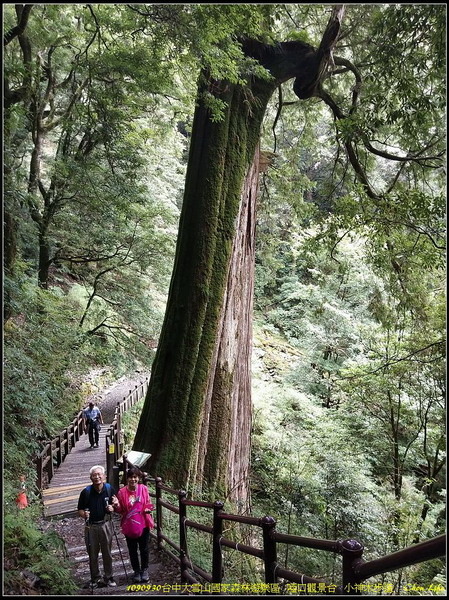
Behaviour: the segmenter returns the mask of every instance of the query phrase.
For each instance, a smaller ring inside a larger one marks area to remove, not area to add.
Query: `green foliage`
[[[376,48],[376,59],[373,72],[379,94],[380,87],[378,83],[390,82],[388,95],[384,95],[383,102],[385,108],[395,106],[398,118],[393,114],[396,130],[400,127],[401,133],[411,137],[416,144],[416,125],[420,126],[418,135],[422,135],[426,127],[436,126],[434,108],[441,104],[442,80],[440,76],[445,66],[445,46],[444,35],[446,12],[443,6],[435,5],[427,9],[422,6],[405,6],[399,11],[397,6],[391,5],[377,10],[373,28],[373,38]],[[378,107],[382,106],[382,102],[377,102],[370,97],[369,101]],[[399,77],[390,77],[398,73]]]
[[[81,365],[76,350],[81,341],[78,330],[72,326],[78,308],[61,297],[44,290],[37,289],[25,276],[20,286],[14,290],[17,315],[6,323],[4,335],[5,344],[4,367],[4,391],[8,400],[4,405],[5,427],[5,442],[12,464],[23,471],[33,453],[39,448],[39,442],[53,435],[66,424],[67,416],[78,411],[81,399],[74,389],[69,390],[70,380],[69,372],[76,375]]]
[[[256,303],[260,310],[256,340],[253,394],[256,415],[253,430],[253,511],[274,513],[280,530],[306,536],[332,539],[353,537],[365,543],[367,559],[384,555],[440,533],[439,519],[444,484],[438,473],[432,480],[432,492],[415,477],[418,464],[444,464],[445,458],[439,447],[443,435],[441,370],[444,360],[440,309],[444,304],[438,256],[426,265],[427,251],[403,258],[404,271],[408,268],[407,289],[410,294],[400,299],[391,266],[384,260],[381,267],[373,258],[370,243],[380,238],[351,236],[347,229],[335,229],[333,236],[324,238],[319,229],[300,231],[301,215],[288,210],[283,202],[280,215],[288,214],[288,228],[282,219],[274,225],[279,237],[267,240],[271,253],[265,251],[265,231],[260,242]],[[316,551],[283,549],[280,561],[301,572],[339,578],[340,564]],[[419,565],[384,577],[398,591],[403,582],[415,581]],[[355,196],[338,198],[338,219],[357,212]],[[272,211],[275,195],[268,188]],[[258,213],[263,224],[268,215]],[[280,333],[290,343],[280,342]],[[420,584],[431,584],[431,576]],[[392,443],[397,440],[397,454]],[[431,512],[423,512],[431,504]]]
[[[338,410],[323,408],[320,398],[310,391],[306,394],[298,392],[286,379],[286,372],[302,362],[304,355],[285,343],[281,345],[266,325],[263,331],[257,327],[253,390],[255,411],[253,428],[252,465],[253,514],[270,514],[276,518],[278,531],[309,537],[328,539],[356,538],[365,545],[365,561],[408,547],[418,539],[426,539],[440,534],[439,515],[444,506],[442,495],[432,501],[432,509],[422,523],[422,510],[428,501],[414,478],[415,467],[422,458],[422,438],[416,440],[413,457],[405,466],[401,498],[395,498],[388,470],[380,471],[378,466],[387,464],[391,459],[390,434],[385,423],[374,423],[370,416],[380,416],[380,411],[373,399],[373,390],[360,390],[365,401],[356,407],[348,403],[358,387],[348,385],[348,398]],[[340,562],[325,553],[279,546],[278,553],[280,563],[295,571],[339,581],[341,570]],[[382,579],[383,583],[389,582],[395,589],[417,581],[420,565],[409,568],[401,574],[394,572]],[[401,415],[402,437],[408,430],[413,439],[413,413],[404,411]],[[431,454],[431,431],[442,431],[440,421],[434,417],[427,425],[427,451]],[[434,575],[422,579],[420,585],[430,585]],[[403,438],[401,452],[407,442]],[[370,397],[373,405],[365,403]],[[377,376],[377,387],[381,383]],[[437,407],[433,406],[429,416]]]
[[[3,542],[5,559],[4,588],[7,594],[27,594],[27,590],[22,589],[24,585],[20,570],[25,570],[39,578],[40,592],[44,595],[71,595],[77,588],[71,576],[69,563],[65,552],[64,543],[55,533],[50,531],[44,532],[34,523],[38,515],[38,511],[30,507],[20,510],[15,507],[5,509],[3,522],[4,538]]]
[[[124,413],[122,421],[122,429],[124,437],[124,452],[131,450],[135,434],[144,403],[144,399],[141,399],[129,409]]]
[[[441,198],[444,193],[440,159],[444,150],[439,82],[422,87],[423,79],[430,82],[442,66],[443,9],[414,11],[409,5],[403,15],[399,6],[363,7],[363,16],[355,6],[348,6],[344,22],[348,32],[354,26],[351,42],[334,53],[352,60],[362,80],[361,97],[349,115],[354,72],[343,70],[322,83],[348,118],[338,119],[335,145],[318,104],[284,106],[280,116],[277,112],[279,97],[268,115],[263,144],[276,150],[276,160],[266,176],[259,214],[256,303],[264,333],[256,346],[256,356],[262,367],[254,384],[253,481],[255,507],[273,511],[273,497],[279,497],[275,514],[290,532],[317,537],[354,535],[364,543],[370,557],[377,557],[439,533],[445,457],[441,450],[444,346],[444,240],[445,228]],[[285,561],[299,566],[302,573],[331,575],[339,570],[333,562],[306,550],[285,553]],[[368,154],[362,142],[375,139],[374,147],[400,156],[421,147],[432,158],[423,166],[414,161],[399,163]],[[359,159],[377,195],[369,196],[348,168],[343,143],[356,143]],[[276,343],[265,339],[282,334],[293,347],[276,355]],[[417,477],[419,465],[436,464],[434,473]],[[402,574],[394,573],[385,577],[399,591]],[[405,581],[412,582],[420,567],[411,567],[403,575]],[[373,35],[377,42],[371,47],[365,43]],[[270,127],[277,122],[275,140]],[[292,98],[285,89],[284,102]]]
[[[343,34],[333,54],[352,62],[355,71],[337,64],[321,82],[346,117],[331,123],[328,107],[318,97],[299,103],[287,84],[269,106],[263,130],[263,148],[272,148],[274,161],[264,178],[258,216],[256,285],[257,331],[254,391],[253,472],[254,514],[274,513],[281,531],[319,537],[358,537],[371,559],[442,531],[444,453],[445,207],[443,160],[445,141],[445,7],[441,5],[346,5]],[[18,94],[5,111],[5,310],[4,347],[5,551],[12,562],[4,573],[7,585],[17,593],[19,569],[35,571],[48,594],[71,593],[57,541],[34,526],[35,510],[17,511],[14,504],[17,470],[28,475],[30,499],[35,503],[33,458],[44,440],[51,438],[82,405],[86,392],[80,382],[88,371],[105,366],[118,376],[141,363],[149,367],[159,336],[171,274],[198,72],[205,69],[213,78],[241,86],[268,73],[242,54],[240,40],[246,37],[267,41],[299,40],[318,45],[332,6],[321,5],[34,5],[21,44],[16,37],[5,48],[4,73],[7,90]],[[291,569],[332,577],[340,571],[338,562],[317,552],[284,549],[280,559]],[[260,575],[256,562],[226,550],[226,575],[245,582]],[[404,580],[418,585],[443,581],[442,561],[432,561],[404,571]],[[206,570],[210,548],[199,533],[191,538],[191,553]],[[203,98],[214,122],[220,122],[227,105],[211,94]],[[125,444],[130,447],[141,409],[141,402],[125,418]],[[351,142],[373,193],[348,164],[347,147]],[[17,23],[14,4],[4,6],[5,32]],[[49,272],[38,288],[36,275],[48,258]],[[31,167],[32,150],[40,152],[36,173]],[[400,574],[386,575],[399,592]],[[354,103],[356,70],[361,92]]]

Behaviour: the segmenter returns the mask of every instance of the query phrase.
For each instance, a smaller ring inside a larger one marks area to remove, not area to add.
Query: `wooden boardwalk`
[[[43,513],[45,518],[72,516],[77,515],[77,505],[79,496],[82,489],[91,483],[89,472],[90,468],[95,465],[101,465],[106,468],[106,434],[110,424],[102,424],[99,438],[99,448],[90,448],[88,434],[83,434],[62,463],[55,471],[48,488],[43,490],[42,495],[44,509]]]
[[[59,467],[54,469],[54,475],[47,489],[43,489],[44,516],[65,542],[74,580],[79,587],[76,596],[92,595],[87,583],[90,579],[89,562],[84,540],[84,522],[78,517],[77,510],[78,499],[83,488],[90,484],[89,471],[92,466],[99,465],[106,467],[106,434],[109,429],[109,424],[104,424],[101,428],[99,439],[99,448],[90,448],[88,436],[84,433]],[[114,578],[117,584],[115,588],[104,587],[93,590],[94,595],[160,595],[162,587],[170,589],[174,585],[176,590],[181,590],[179,568],[173,564],[157,550],[154,542],[150,542],[149,567],[150,583],[139,590],[130,589],[133,573],[129,558],[128,548],[120,527],[120,515],[113,514],[114,534],[112,548]],[[100,553],[100,570],[102,573],[102,558]],[[174,591],[171,595],[179,595],[181,591]]]
[[[89,473],[92,466],[101,465],[106,468],[106,435],[110,432],[111,424],[102,424],[99,437],[99,448],[91,448],[87,434],[82,434],[60,465],[54,468],[53,475],[46,489],[42,489],[43,515],[47,520],[49,528],[53,530],[64,540],[75,583],[79,586],[77,596],[91,595],[92,591],[86,586],[90,579],[89,563],[84,538],[84,521],[78,516],[77,507],[79,496],[84,487],[91,484]],[[139,591],[128,587],[132,582],[132,570],[126,541],[120,529],[120,515],[113,513],[114,533],[112,548],[114,578],[118,586],[114,588],[103,587],[94,590],[94,595],[160,595],[160,589],[175,586],[175,590],[171,595],[178,595],[181,589],[179,567],[157,549],[154,541],[150,541],[149,572],[151,581]],[[148,384],[146,380],[125,398],[121,405],[123,412],[145,393]],[[115,420],[115,414],[104,416],[108,412],[103,410],[103,418]],[[143,459],[143,453],[137,453],[136,460]],[[102,560],[100,552],[100,573],[102,570]]]

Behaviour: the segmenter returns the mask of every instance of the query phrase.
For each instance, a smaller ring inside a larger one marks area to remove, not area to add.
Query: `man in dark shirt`
[[[90,478],[93,484],[87,487],[81,492],[78,503],[78,514],[85,519],[85,537],[86,547],[88,552],[92,587],[99,587],[102,583],[99,567],[98,558],[101,549],[104,571],[104,584],[110,587],[115,587],[116,583],[113,578],[112,561],[112,551],[113,525],[111,514],[118,502],[112,487],[104,482],[105,468],[99,464],[90,469]]]

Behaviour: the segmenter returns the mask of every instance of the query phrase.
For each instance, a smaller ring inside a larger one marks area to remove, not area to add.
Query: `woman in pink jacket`
[[[127,470],[126,476],[127,484],[118,491],[117,498],[119,503],[114,509],[122,515],[121,524],[122,531],[125,536],[129,552],[130,560],[134,572],[133,583],[147,582],[149,578],[148,570],[149,560],[149,529],[154,527],[154,522],[150,514],[154,507],[150,500],[147,486],[140,482],[142,475],[141,471],[136,467],[132,467]]]

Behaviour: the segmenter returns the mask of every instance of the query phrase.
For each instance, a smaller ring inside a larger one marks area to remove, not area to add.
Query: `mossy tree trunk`
[[[340,14],[329,23],[318,51],[303,42],[286,42],[271,47],[255,41],[244,42],[244,52],[261,62],[273,76],[272,80],[251,79],[245,87],[203,78],[194,119],[189,159],[174,268],[165,317],[145,402],[132,449],[151,453],[149,470],[174,485],[196,490],[207,488],[208,492],[237,502],[246,509],[249,496],[249,477],[251,412],[250,371],[252,304],[254,269],[255,209],[258,184],[258,144],[261,123],[270,97],[279,83],[296,76],[294,89],[299,98],[307,98],[314,95],[330,55],[330,50],[338,34]],[[205,90],[226,103],[224,119],[213,123],[209,111],[202,101]]]
[[[215,487],[217,493],[245,503],[249,495],[249,475],[250,437],[252,420],[251,385],[252,317],[254,282],[256,203],[259,184],[259,150],[257,146],[252,164],[245,178],[236,225],[236,232],[231,255],[223,304],[216,336],[216,346],[209,374],[195,468],[196,480],[201,475],[210,488]]]
[[[227,102],[225,118],[219,122],[212,122],[207,108],[201,103],[197,108],[193,125],[190,153],[175,262],[164,323],[153,368],[146,402],[133,447],[151,453],[151,471],[181,486],[196,486],[203,482],[221,494],[247,486],[251,401],[249,387],[254,250],[255,205],[258,185],[258,145],[260,126],[266,106],[275,86],[274,82],[256,81],[251,89],[213,81],[214,93]],[[230,451],[236,452],[242,460],[229,460]],[[248,494],[246,489],[239,492],[244,498]]]

